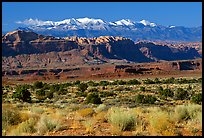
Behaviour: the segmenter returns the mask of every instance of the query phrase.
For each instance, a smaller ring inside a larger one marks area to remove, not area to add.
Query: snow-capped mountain
[[[84,17],[86,18],[82,18],[74,19],[76,18],[67,19],[60,21],[43,21],[36,19],[28,19],[24,21],[19,21],[15,23],[27,25],[27,27],[20,27],[17,29],[24,30],[31,30],[37,33],[47,35],[51,35],[61,37],[69,36],[90,37],[95,37],[107,35],[116,36],[121,36],[130,38],[133,40],[143,39],[150,40],[168,40],[191,41],[202,41],[202,27],[187,28],[185,27],[170,25],[172,26],[165,26],[145,20],[138,21],[134,21],[127,19],[118,20],[118,21],[109,22],[99,19],[90,18]]]

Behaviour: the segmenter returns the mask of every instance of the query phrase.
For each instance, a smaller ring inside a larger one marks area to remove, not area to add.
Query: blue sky
[[[202,25],[202,2],[2,2],[2,31],[11,31],[22,25],[15,23],[18,21],[23,21],[30,18],[37,19],[45,21],[47,20],[58,21],[70,18],[80,18],[85,17],[94,18],[98,18],[102,19],[106,21],[115,21],[123,19],[130,19],[134,21],[139,21],[143,19],[159,24],[161,24],[166,26],[170,25],[190,27],[196,27]]]

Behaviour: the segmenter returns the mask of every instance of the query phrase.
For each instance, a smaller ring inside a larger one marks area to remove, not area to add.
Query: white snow
[[[16,22],[16,23],[28,25],[38,26],[38,27],[46,25],[48,25],[47,29],[63,29],[63,27],[69,29],[94,29],[92,30],[105,29],[110,27],[107,25],[121,26],[131,26],[136,24],[137,23],[141,23],[146,26],[152,26],[150,27],[158,26],[154,23],[152,23],[148,21],[144,20],[138,21],[140,22],[135,22],[128,19],[125,19],[119,20],[115,22],[108,22],[104,21],[101,19],[97,19],[85,17],[86,18],[80,18],[74,19],[76,18],[65,19],[61,21],[55,21],[57,22],[51,21],[44,21],[36,19],[32,19],[32,18],[24,20],[25,21],[20,21]]]
[[[104,24],[105,22],[104,21],[100,19],[96,19],[90,18],[84,17],[86,18],[81,18],[75,19],[78,21],[83,24],[93,23],[94,24],[98,23],[99,24]]]
[[[124,25],[129,26],[130,25],[134,25],[134,22],[131,21],[127,19],[123,19],[115,22],[117,26],[118,25]]]
[[[176,26],[171,26],[168,28],[174,28]]]
[[[152,27],[156,26],[156,24],[154,23],[150,23],[150,22],[146,20],[142,20],[138,22],[141,23],[146,26],[148,26],[148,25]]]

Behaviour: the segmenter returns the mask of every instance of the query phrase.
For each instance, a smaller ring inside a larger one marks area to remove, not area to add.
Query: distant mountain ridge
[[[55,22],[53,21],[43,21],[36,19],[29,19],[16,23],[23,24],[29,25],[26,27],[20,27],[16,30],[27,30],[35,32],[40,34],[47,35],[51,35],[57,37],[77,36],[80,37],[89,37],[110,36],[119,36],[129,38],[135,41],[142,39],[145,40],[163,40],[186,41],[202,41],[202,26],[198,27],[194,27],[190,28],[181,26],[165,26],[154,23],[144,20],[138,21],[138,22],[127,19],[123,19],[118,21],[110,22],[105,21],[101,19],[96,19],[90,18],[84,17],[86,18],[79,18],[77,19],[73,18]]]

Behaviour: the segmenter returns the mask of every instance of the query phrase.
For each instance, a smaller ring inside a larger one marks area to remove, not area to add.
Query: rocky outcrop
[[[18,30],[13,32],[7,33],[6,35],[2,35],[2,69],[29,68],[50,68],[62,66],[71,66],[87,64],[96,64],[109,63],[113,61],[132,62],[149,62],[165,60],[165,61],[176,60],[180,60],[193,59],[201,57],[196,49],[183,46],[178,48],[164,45],[159,45],[152,43],[148,42],[140,42],[135,44],[132,40],[123,37],[103,36],[90,38],[74,37],[56,38],[58,37],[46,36],[41,35],[28,31],[22,31]]]

